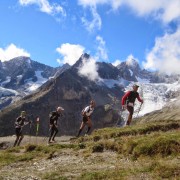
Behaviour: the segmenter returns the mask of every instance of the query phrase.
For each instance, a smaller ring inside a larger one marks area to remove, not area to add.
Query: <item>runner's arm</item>
[[[137,98],[139,102],[143,103],[143,98],[142,100],[138,94]]]
[[[125,102],[127,98],[130,94],[130,91],[128,91],[122,98],[121,104],[123,105],[121,106],[125,105]]]

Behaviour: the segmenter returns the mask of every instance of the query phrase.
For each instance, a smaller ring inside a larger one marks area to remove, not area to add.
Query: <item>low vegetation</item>
[[[68,144],[56,144],[48,146],[36,145],[31,144],[23,147],[9,148],[10,149],[0,151],[0,173],[2,178],[7,172],[1,171],[2,168],[10,166],[12,168],[14,163],[23,163],[27,165],[29,163],[30,167],[35,168],[34,164],[47,162],[47,169],[43,172],[39,170],[37,172],[32,169],[36,177],[42,179],[60,179],[64,180],[69,179],[83,179],[87,180],[96,179],[100,180],[122,179],[179,179],[180,177],[179,163],[180,153],[180,133],[179,129],[180,125],[180,121],[158,121],[160,122],[155,122],[143,124],[137,124],[129,127],[119,128],[107,128],[96,130],[89,136],[79,138],[70,140]],[[49,168],[51,162],[53,169]]]

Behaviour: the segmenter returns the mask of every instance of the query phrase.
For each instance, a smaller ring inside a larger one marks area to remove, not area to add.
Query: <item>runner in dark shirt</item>
[[[55,138],[58,132],[58,124],[57,122],[59,117],[62,116],[62,111],[63,111],[65,110],[61,107],[59,107],[56,109],[57,110],[50,113],[51,114],[50,117],[50,136],[48,142],[48,144],[51,143],[55,142]]]
[[[14,146],[17,146],[15,145],[19,146],[21,142],[24,137],[23,133],[22,132],[23,126],[28,124],[31,123],[31,122],[26,119],[26,112],[24,111],[22,111],[20,116],[17,118],[16,117],[15,125],[16,139],[14,143]]]

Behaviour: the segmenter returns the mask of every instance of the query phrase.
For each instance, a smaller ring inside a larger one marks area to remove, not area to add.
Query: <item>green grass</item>
[[[61,174],[57,172],[50,172],[52,173],[47,173],[43,175],[42,179],[49,180],[67,180],[67,178],[62,176],[63,175],[59,175]]]
[[[180,150],[180,133],[179,129],[180,125],[179,121],[161,121],[142,124],[137,124],[133,126],[122,128],[106,128],[97,130],[92,133],[92,135],[72,140],[70,144],[53,144],[49,146],[37,145],[29,144],[28,146],[11,148],[6,150],[0,151],[0,167],[10,164],[20,162],[25,164],[28,161],[39,161],[42,159],[47,159],[50,161],[54,158],[63,154],[68,149],[73,149],[67,152],[69,156],[80,157],[81,161],[83,164],[82,169],[72,162],[69,164],[56,164],[57,169],[49,172],[50,168],[45,174],[39,174],[40,178],[52,180],[60,179],[64,180],[72,178],[87,180],[96,180],[136,179],[178,179],[180,176],[179,164]],[[109,154],[104,154],[112,152],[110,157],[108,157]],[[70,172],[77,172],[77,174],[73,174]],[[83,166],[87,165],[87,169]],[[94,166],[98,167],[97,170]],[[107,155],[107,158],[103,157]],[[115,162],[111,162],[114,160],[115,158]]]
[[[96,130],[91,136],[85,137],[81,137],[76,140],[77,143],[84,143],[87,148],[92,152],[102,152],[105,150],[109,150],[124,154],[125,155],[130,155],[136,158],[140,157],[141,155],[146,156],[154,156],[159,155],[163,156],[174,155],[178,155],[180,152],[180,133],[177,129],[180,127],[180,123],[175,121],[161,121],[159,122],[142,124],[123,128],[107,128]]]
[[[29,145],[22,147],[16,147],[10,148],[6,150],[2,151],[0,151],[0,166],[8,165],[8,164],[20,162],[24,161],[24,162],[33,160],[34,159],[40,159],[44,158],[51,159],[57,155],[55,155],[53,154],[60,152],[62,148],[63,149],[67,148],[68,149],[74,149],[78,148],[78,145],[72,144],[56,144],[48,146],[38,145],[29,144]]]
[[[154,132],[158,132],[159,131],[164,132],[172,130],[179,129],[180,127],[180,122],[178,121],[159,121],[161,122],[156,122],[143,124],[121,128],[107,128],[96,130],[95,131],[91,137],[94,141],[97,141],[103,138],[104,139],[114,138],[124,136],[129,136],[142,135],[149,134]]]
[[[79,179],[84,179],[86,180],[95,179],[99,180],[104,179],[135,179],[139,178],[141,174],[145,174],[145,178],[156,179],[177,179],[180,177],[179,162],[178,162],[180,155],[180,130],[179,132],[180,125],[179,121],[161,121],[157,122],[153,122],[144,124],[138,124],[133,126],[122,128],[106,128],[97,130],[91,135],[87,137],[81,137],[76,140],[79,143],[84,143],[86,148],[85,149],[85,153],[90,155],[91,153],[109,151],[117,152],[118,156],[124,158],[128,157],[132,164],[136,162],[140,164],[137,165],[132,168],[126,167],[114,170],[106,170],[89,172],[89,171],[82,173]]]
[[[86,180],[112,180],[131,179],[179,179],[180,175],[179,167],[177,166],[177,162],[164,160],[165,159],[159,159],[155,158],[157,159],[141,159],[141,166],[139,165],[139,161],[138,163],[131,167],[122,167],[124,166],[114,168],[114,169],[103,170],[88,172],[90,171],[84,172],[76,179],[81,180],[81,179]],[[146,175],[144,176],[146,177],[142,178],[142,174]]]
[[[114,180],[122,178],[125,173],[120,171],[121,172],[117,171],[100,171],[102,172],[98,171],[100,172],[87,172],[82,174],[78,179],[79,180],[83,179],[84,180]]]
[[[175,132],[170,132],[162,133],[164,132],[161,132],[157,133],[144,136],[138,135],[140,136],[125,136],[120,138],[112,139],[106,140],[108,139],[103,139],[97,142],[90,141],[89,143],[87,140],[87,144],[86,146],[94,150],[91,152],[103,152],[104,149],[114,151],[128,156],[132,156],[135,158],[137,158],[141,156],[154,156],[159,155],[163,157],[164,156],[165,157],[171,155],[178,155],[180,152],[180,134]]]

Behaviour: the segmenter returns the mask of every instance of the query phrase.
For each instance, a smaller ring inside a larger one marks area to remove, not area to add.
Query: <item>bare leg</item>
[[[50,136],[48,142],[49,144],[51,141],[52,137],[54,133],[54,128],[55,127],[51,126],[49,132],[50,130]]]
[[[16,136],[16,139],[13,146],[14,148],[16,146],[19,140],[19,137],[21,136]]]
[[[92,123],[90,117],[87,122],[88,126],[88,128],[86,132],[87,135],[90,130],[92,126]]]
[[[25,136],[21,135],[18,142],[17,146],[19,146],[21,142],[24,137]]]
[[[130,113],[128,117],[128,121],[127,121],[126,125],[130,125],[130,124],[132,120],[132,114]]]
[[[78,138],[80,134],[85,126],[85,124],[86,123],[82,122],[77,136]]]
[[[55,138],[58,132],[58,131],[57,127],[54,127],[54,133],[52,139],[52,141],[55,141]]]

